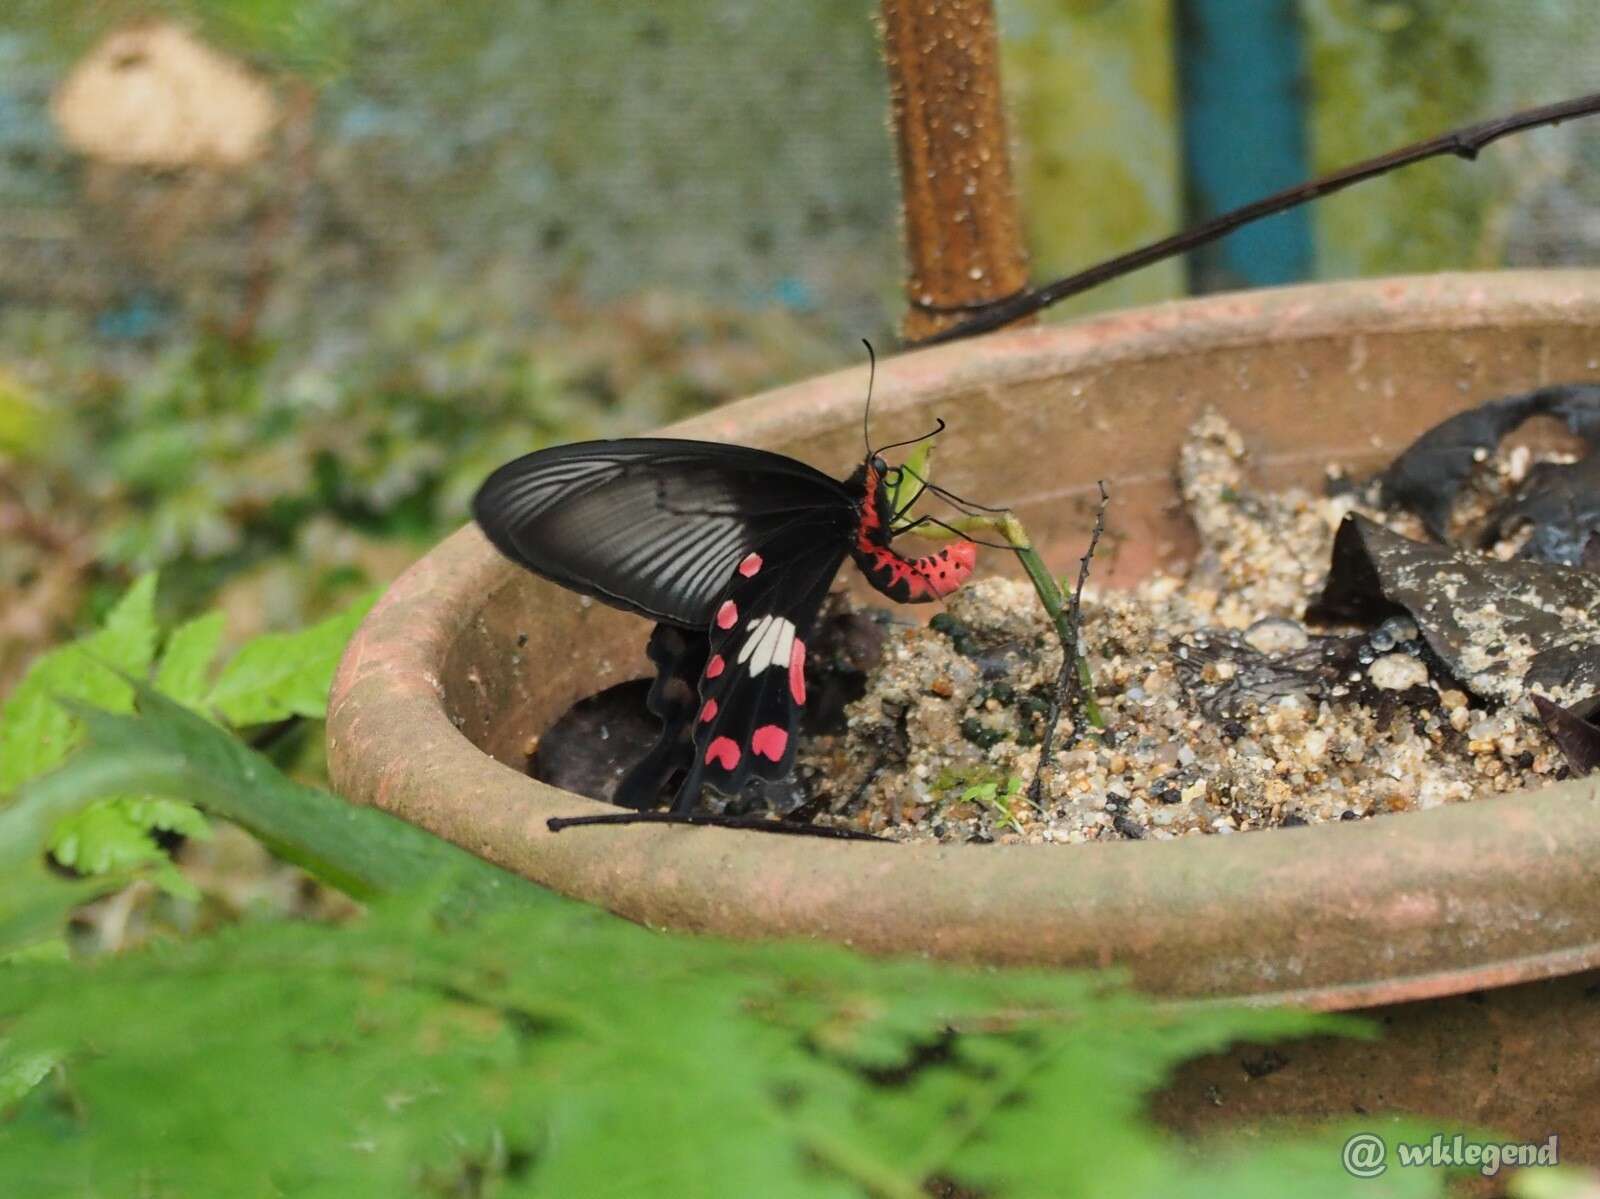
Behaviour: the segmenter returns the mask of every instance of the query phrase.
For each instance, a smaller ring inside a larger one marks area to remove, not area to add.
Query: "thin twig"
[[[979,314],[910,344],[933,345],[987,332],[1036,313],[1049,306],[1151,264],[1218,239],[1240,227],[1405,166],[1447,154],[1473,161],[1483,147],[1507,135],[1600,112],[1600,92],[1525,110],[1415,143],[1283,190],[1080,272],[989,304]]]
[[[1043,808],[1043,787],[1050,760],[1054,735],[1063,707],[1070,707],[1072,714],[1072,730],[1062,748],[1071,748],[1084,724],[1084,701],[1089,682],[1087,662],[1080,648],[1082,595],[1090,574],[1090,565],[1104,530],[1109,496],[1104,481],[1098,483],[1100,501],[1086,552],[1080,559],[1080,569],[1068,609],[1067,622],[1071,635],[1051,699],[1040,743],[1039,759],[1029,791],[1029,799],[1036,809]]]
[[[732,817],[703,814],[643,811],[564,818],[549,818],[546,823],[551,833],[583,826],[646,824],[665,824],[736,829],[833,839],[880,842],[886,840],[871,834],[838,827],[793,823],[759,817]]]

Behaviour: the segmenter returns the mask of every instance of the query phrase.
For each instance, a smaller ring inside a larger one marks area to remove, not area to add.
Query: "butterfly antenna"
[[[946,429],[946,422],[941,418],[936,418],[936,427],[929,432],[917,437],[879,447],[875,450],[869,449],[869,457],[879,454],[889,450],[915,444],[937,436]]]
[[[868,460],[874,456],[870,438],[870,409],[875,379],[876,361],[875,352],[871,343],[863,337],[862,342],[866,349],[869,359],[869,381],[863,420],[863,434]]]
[[[914,444],[938,435],[945,429],[946,423],[937,417],[935,430],[918,437],[880,447],[873,448],[870,438],[870,409],[874,390],[876,366],[876,357],[874,349],[869,340],[863,338],[862,343],[866,348],[869,359],[869,381],[863,420],[863,434],[868,460],[884,451]]]

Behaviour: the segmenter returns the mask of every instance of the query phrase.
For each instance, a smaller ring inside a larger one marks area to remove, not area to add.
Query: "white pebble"
[[[1419,659],[1403,653],[1390,653],[1376,659],[1368,669],[1368,676],[1373,685],[1380,689],[1394,691],[1403,691],[1415,686],[1425,685],[1428,681],[1428,672],[1426,667]]]
[[[1281,654],[1305,648],[1309,642],[1309,635],[1303,627],[1294,621],[1283,618],[1266,618],[1253,623],[1243,635],[1243,640],[1252,648],[1263,654]]]

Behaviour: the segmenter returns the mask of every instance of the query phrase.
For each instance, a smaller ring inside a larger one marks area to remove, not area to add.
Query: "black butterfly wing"
[[[709,652],[700,682],[700,709],[694,724],[694,756],[673,808],[678,811],[692,810],[705,783],[727,796],[736,796],[752,775],[768,779],[783,778],[793,766],[800,715],[806,699],[805,678],[806,643],[829,587],[849,550],[851,527],[839,521],[813,519],[793,522],[768,538],[737,564],[713,613],[709,630]]]
[[[707,627],[740,561],[802,517],[847,526],[856,512],[851,494],[840,482],[792,458],[746,447],[695,441],[651,438],[585,442],[536,451],[495,470],[473,499],[474,518],[494,545],[510,559],[573,590],[662,621],[692,628]]]

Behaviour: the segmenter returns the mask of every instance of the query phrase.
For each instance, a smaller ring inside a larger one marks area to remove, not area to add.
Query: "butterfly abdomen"
[[[976,548],[971,541],[959,541],[932,554],[914,559],[903,558],[887,546],[856,547],[855,560],[874,588],[896,602],[907,603],[923,602],[944,598],[959,588],[971,574],[975,566]]]
[[[863,499],[856,538],[851,548],[853,559],[875,589],[896,602],[915,603],[944,598],[959,588],[973,572],[977,547],[970,541],[958,541],[932,554],[912,559],[905,558],[893,550],[883,514],[887,501],[878,471],[869,464],[865,470]]]

